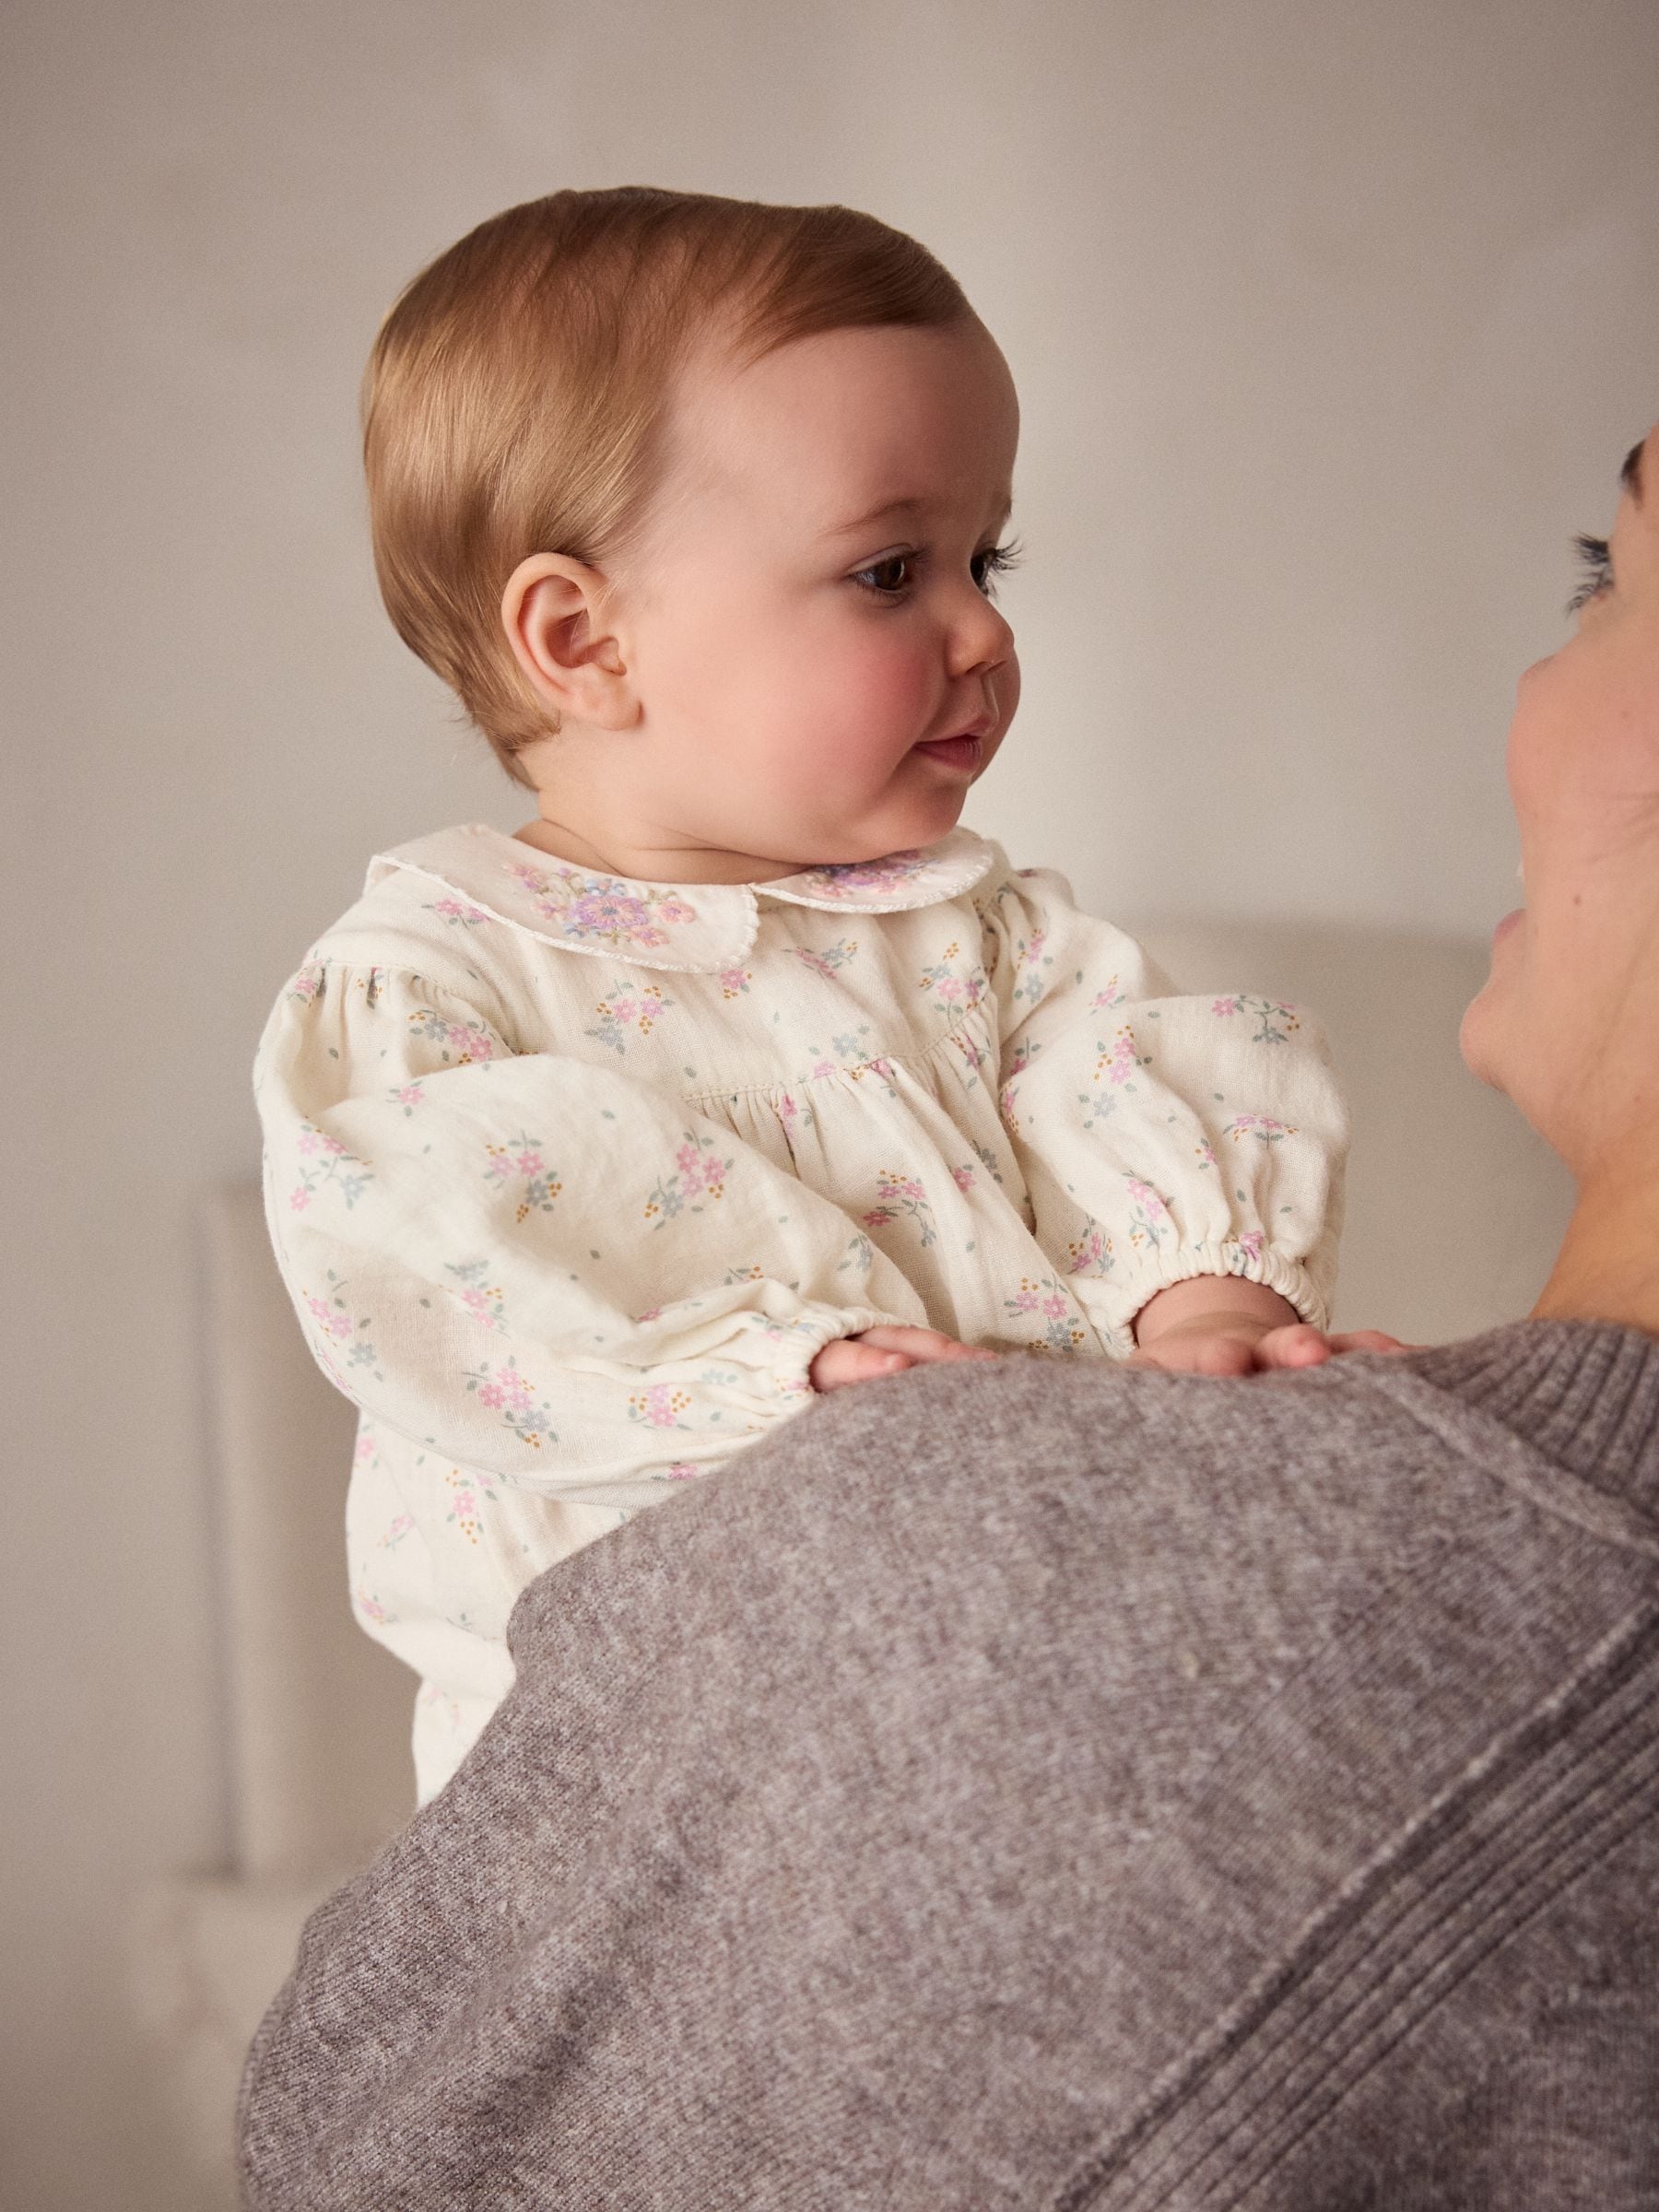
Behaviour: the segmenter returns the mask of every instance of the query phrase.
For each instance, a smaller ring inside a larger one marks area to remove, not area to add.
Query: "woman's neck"
[[[1626,1163],[1622,1172],[1607,1170],[1583,1182],[1558,1257],[1533,1312],[1539,1318],[1599,1320],[1623,1324],[1659,1336],[1659,1174],[1651,1162]]]

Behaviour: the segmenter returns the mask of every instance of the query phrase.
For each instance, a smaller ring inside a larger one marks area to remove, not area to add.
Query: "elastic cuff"
[[[1072,1288],[1084,1303],[1110,1357],[1126,1359],[1136,1349],[1133,1330],[1134,1319],[1159,1292],[1178,1283],[1207,1276],[1256,1282],[1288,1300],[1303,1321],[1322,1328],[1328,1325],[1329,1300],[1306,1265],[1272,1248],[1263,1248],[1252,1241],[1180,1246],[1150,1255],[1135,1271],[1085,1286],[1074,1279]]]

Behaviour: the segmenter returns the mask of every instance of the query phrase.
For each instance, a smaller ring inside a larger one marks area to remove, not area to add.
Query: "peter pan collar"
[[[629,879],[582,870],[483,824],[443,830],[376,856],[369,866],[367,888],[400,869],[429,879],[444,896],[428,902],[447,920],[468,925],[491,921],[512,926],[550,946],[663,971],[713,972],[739,965],[754,947],[763,900],[852,913],[885,913],[913,910],[952,899],[982,879],[995,860],[994,847],[962,828],[935,845],[864,863],[812,868],[774,881],[753,885],[670,884]]]

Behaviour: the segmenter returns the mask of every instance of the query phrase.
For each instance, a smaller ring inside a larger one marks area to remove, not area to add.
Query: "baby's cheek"
[[[872,764],[884,759],[890,765],[895,757],[924,737],[943,734],[935,727],[944,703],[936,663],[919,653],[894,651],[864,662],[842,697],[851,741]]]

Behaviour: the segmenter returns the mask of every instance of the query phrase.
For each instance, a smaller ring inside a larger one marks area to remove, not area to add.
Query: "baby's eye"
[[[1614,580],[1608,541],[1582,534],[1574,539],[1574,547],[1581,570],[1581,580],[1568,604],[1567,614],[1571,617],[1612,587]]]
[[[1006,544],[985,548],[976,555],[971,564],[971,571],[976,586],[989,597],[994,597],[995,579],[1018,566],[1021,556],[1021,548],[1018,541],[1011,541]]]
[[[889,599],[900,595],[912,581],[912,571],[915,557],[912,553],[890,554],[853,573],[852,581],[877,596]]]

